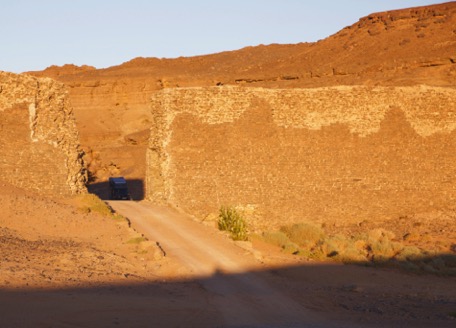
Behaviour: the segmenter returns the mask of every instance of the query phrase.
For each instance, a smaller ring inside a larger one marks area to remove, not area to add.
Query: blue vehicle
[[[109,179],[110,193],[110,199],[113,200],[131,200],[131,197],[129,193],[127,184],[126,180],[122,177],[110,177]]]

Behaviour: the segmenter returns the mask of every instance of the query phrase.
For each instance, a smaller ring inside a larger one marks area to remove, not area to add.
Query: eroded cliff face
[[[86,173],[82,160],[82,152],[79,148],[78,134],[72,112],[64,86],[60,83],[48,78],[35,78],[30,76],[13,74],[0,71],[0,179],[17,186],[36,191],[43,194],[73,194],[85,191]]]
[[[147,135],[152,119],[148,109],[150,95],[162,89],[181,87],[204,87],[222,85],[287,89],[350,85],[385,86],[414,86],[422,84],[443,87],[456,86],[456,59],[454,50],[456,45],[456,1],[443,4],[378,13],[367,16],[323,40],[313,43],[263,45],[209,55],[171,59],[137,58],[123,64],[105,69],[96,69],[92,67],[68,65],[61,67],[51,67],[41,72],[29,72],[34,75],[50,77],[67,84],[82,144],[87,155],[85,159],[94,182],[102,182],[112,175],[123,175],[129,179],[142,180],[145,175],[144,153],[147,146]]]
[[[383,87],[345,86],[309,89],[272,89],[228,87],[169,89],[156,93],[152,98],[152,111],[154,118],[147,158],[147,197],[155,201],[165,201],[201,218],[218,211],[220,205],[236,205],[255,213],[250,220],[253,227],[258,229],[306,220],[321,222],[380,220],[452,205],[456,199],[456,89],[423,86],[411,87]]]

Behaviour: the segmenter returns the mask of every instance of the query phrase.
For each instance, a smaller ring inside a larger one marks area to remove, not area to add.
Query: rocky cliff
[[[255,213],[250,221],[255,228],[262,229],[266,225],[280,226],[286,222],[299,222],[304,220],[323,222],[380,220],[452,205],[456,199],[456,106],[456,89],[424,86],[410,87],[381,87],[345,86],[308,89],[275,89],[224,87],[166,89],[152,96],[153,125],[148,153],[147,194],[151,200],[168,202],[201,218],[217,211],[221,205],[236,205]]]
[[[203,56],[171,59],[137,58],[118,66],[102,69],[69,65],[54,67],[32,74],[54,78],[68,85],[83,146],[90,155],[88,159],[90,171],[101,181],[111,174],[122,174],[130,178],[143,179],[145,174],[144,156],[146,145],[144,133],[139,136],[135,133],[149,129],[152,118],[148,109],[150,95],[159,90],[168,88],[225,85],[237,85],[247,87],[290,88],[307,88],[344,85],[397,86],[429,85],[445,87],[456,86],[456,1],[444,4],[372,14],[319,42],[288,45],[274,45],[250,47],[239,50]]]
[[[65,87],[60,83],[48,78],[36,78],[29,76],[0,72],[0,179],[22,188],[35,190],[43,194],[71,194],[85,191],[86,174],[82,160],[82,152],[79,147],[78,133]]]

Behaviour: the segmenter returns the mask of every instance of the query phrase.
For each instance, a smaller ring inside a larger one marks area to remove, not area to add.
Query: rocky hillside
[[[95,69],[89,66],[79,67],[68,65],[61,67],[51,67],[41,72],[30,72],[35,75],[52,77],[68,85],[83,145],[88,154],[89,170],[101,181],[111,174],[122,174],[135,179],[142,179],[145,174],[144,152],[152,118],[149,109],[149,99],[154,92],[165,88],[199,86],[234,85],[275,88],[313,87],[343,85],[410,86],[422,84],[433,86],[456,86],[456,2],[442,4],[373,14],[363,18],[354,24],[319,42],[288,45],[274,45],[250,47],[235,51],[195,57],[170,59],[137,58],[118,66],[102,69]]]
[[[422,83],[431,85],[448,86],[454,85],[456,78],[456,69],[453,65],[456,61],[454,50],[456,43],[456,3],[450,2],[445,4],[372,14],[361,19],[356,23],[319,42],[290,45],[276,45],[249,47],[237,51],[225,52],[211,55],[172,59],[137,58],[118,66],[100,70],[96,70],[90,67],[77,67],[70,65],[59,67],[54,66],[33,74],[54,77],[76,87],[83,81],[97,81],[102,86],[104,80],[126,81],[130,78],[148,80],[142,87],[149,89],[177,86],[193,86],[244,83],[281,88],[286,87],[351,84],[412,85]]]

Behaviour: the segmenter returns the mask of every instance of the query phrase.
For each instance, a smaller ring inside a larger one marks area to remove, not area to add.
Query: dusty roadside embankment
[[[92,195],[87,194],[86,187],[87,173],[84,165],[72,108],[64,85],[49,78],[36,78],[31,76],[0,72],[0,206],[1,210],[0,223],[1,258],[0,279],[3,287],[10,288],[24,287],[35,288],[41,287],[76,286],[125,279],[131,275],[148,277],[148,265],[155,265],[155,244],[135,239],[135,233],[129,229],[126,221],[119,218],[117,223],[105,204]],[[141,250],[145,254],[138,260]],[[127,242],[132,238],[134,243]]]
[[[67,288],[112,283],[123,283],[130,280],[139,281],[153,277],[156,269],[160,266],[161,252],[152,241],[145,241],[141,235],[128,228],[127,220],[109,214],[108,207],[91,195],[82,195],[69,198],[47,198],[0,181],[1,190],[0,205],[2,212],[0,219],[0,285],[4,288]]]

